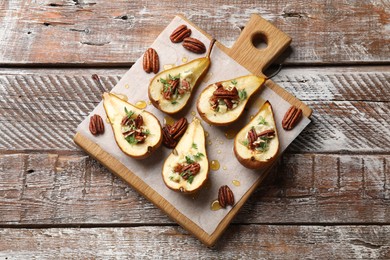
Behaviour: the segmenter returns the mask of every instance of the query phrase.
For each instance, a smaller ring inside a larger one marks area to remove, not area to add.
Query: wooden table
[[[205,0],[185,3],[181,1],[131,1],[53,0],[32,1],[6,0],[0,3],[0,259],[59,258],[165,257],[170,258],[304,258],[390,258],[390,17],[390,3],[386,1],[287,1],[283,0],[249,1],[240,4],[219,0],[211,4]],[[231,46],[252,13],[258,13],[294,38],[292,46],[280,61],[285,67],[273,80],[313,108],[312,123],[285,153],[264,184],[257,190],[214,248],[207,248],[168,218],[163,213],[75,146],[72,139],[76,127],[101,99],[100,91],[91,78],[92,73],[98,73],[110,89],[152,42],[157,35],[177,13],[181,13],[226,45]]]

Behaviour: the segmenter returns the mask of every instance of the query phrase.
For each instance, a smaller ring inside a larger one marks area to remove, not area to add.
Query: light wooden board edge
[[[97,160],[111,172],[123,180],[134,188],[139,193],[151,202],[175,221],[183,228],[191,233],[207,246],[212,247],[217,241],[227,227],[257,187],[265,178],[272,167],[270,166],[235,205],[217,227],[215,231],[210,235],[188,218],[179,211],[159,194],[118,160],[105,151],[97,144],[81,134],[82,133],[76,133],[73,140],[79,146],[92,157]]]
[[[219,224],[211,236],[188,218],[182,214],[172,205],[132,172],[98,145],[79,133],[74,136],[74,142],[83,149],[91,156],[97,160],[110,170],[115,175],[121,178],[143,196],[150,201],[157,207],[163,211],[185,229],[191,233],[207,246],[209,247],[213,246],[250,196],[263,181],[272,167],[272,165],[266,169],[257,181],[253,184]],[[267,79],[266,85],[291,104],[301,108],[304,116],[308,117],[312,114],[312,110],[305,104],[272,81]],[[193,26],[211,40],[212,37],[183,16],[178,16]],[[228,55],[234,59],[230,54],[226,52],[227,47],[216,41],[217,46],[221,49]],[[253,73],[255,73],[241,63],[241,65],[245,67]],[[240,48],[236,46],[236,50]]]

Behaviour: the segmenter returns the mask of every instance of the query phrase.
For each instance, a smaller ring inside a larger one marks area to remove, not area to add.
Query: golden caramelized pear
[[[193,60],[185,64],[160,72],[152,79],[148,89],[149,98],[153,105],[160,110],[168,114],[173,114],[182,110],[188,102],[194,89],[199,83],[203,77],[207,72],[210,65],[210,54],[215,40],[213,39],[210,44],[208,52],[205,57]]]
[[[205,144],[205,133],[199,119],[195,118],[192,123],[190,123],[186,131],[175,148],[165,161],[163,166],[162,173],[163,179],[168,188],[185,193],[192,193],[196,191],[204,184],[208,177],[209,165]]]
[[[273,112],[271,104],[267,100],[259,111],[249,123],[243,128],[239,132],[236,136],[234,142],[234,153],[239,162],[244,166],[251,169],[258,169],[270,165],[277,157],[279,149],[279,140]]]
[[[238,119],[242,113],[250,97],[258,90],[262,87],[265,81],[265,78],[251,75],[241,77],[225,81],[215,83],[208,86],[201,93],[197,101],[197,109],[203,120],[212,125],[224,126],[232,123]]]
[[[144,110],[139,109],[133,105],[121,99],[115,95],[110,93],[103,93],[103,105],[112,128],[116,142],[121,150],[126,154],[136,159],[142,159],[147,157],[162,144],[162,133],[161,126],[157,118],[152,114]]]

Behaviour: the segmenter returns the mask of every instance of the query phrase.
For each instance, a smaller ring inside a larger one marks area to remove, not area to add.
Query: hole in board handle
[[[267,48],[268,46],[268,40],[266,36],[264,34],[260,33],[257,33],[252,36],[252,42],[253,46],[259,50],[263,50]]]

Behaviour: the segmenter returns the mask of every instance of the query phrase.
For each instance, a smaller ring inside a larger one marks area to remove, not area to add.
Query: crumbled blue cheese
[[[190,81],[191,81],[192,76],[193,72],[192,70],[187,70],[182,73],[180,75],[181,80],[187,79],[185,80]]]

